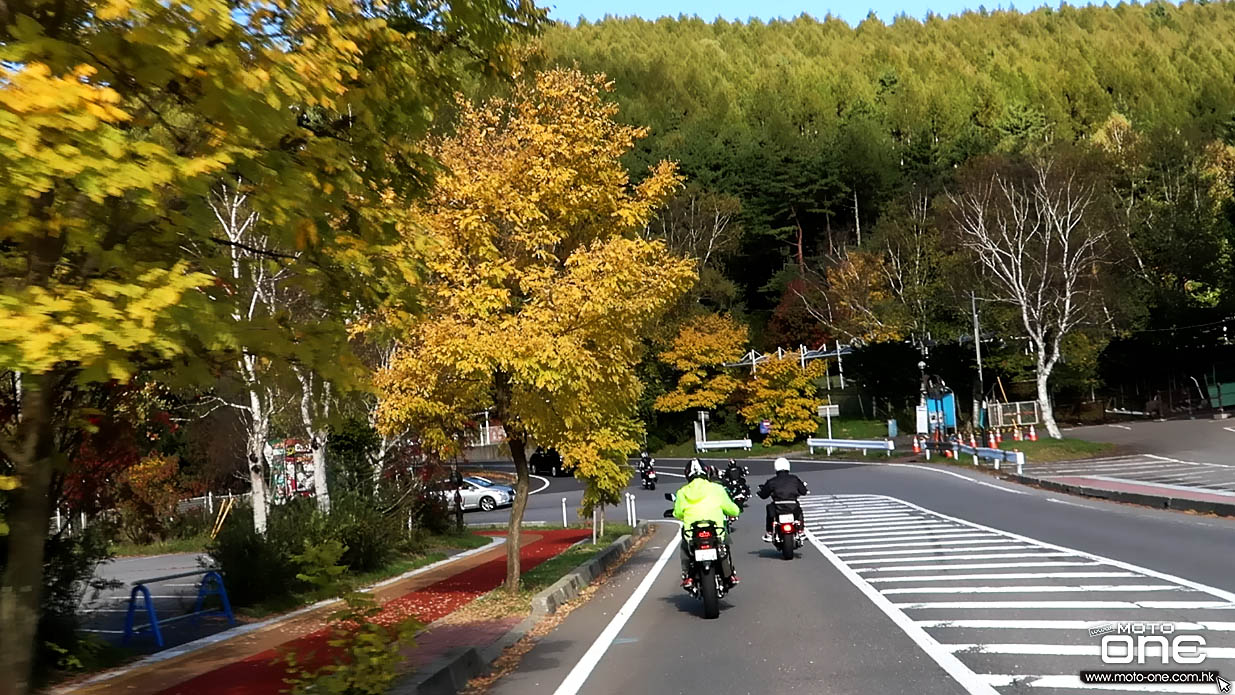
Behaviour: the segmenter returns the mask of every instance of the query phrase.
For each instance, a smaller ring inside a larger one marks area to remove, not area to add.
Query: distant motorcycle
[[[781,552],[783,560],[792,560],[796,549],[802,546],[804,541],[804,530],[795,513],[798,503],[794,501],[774,501],[776,515],[773,527],[773,545]]]
[[[654,469],[650,465],[641,472],[642,486],[643,489],[651,490],[655,490],[658,477]]]

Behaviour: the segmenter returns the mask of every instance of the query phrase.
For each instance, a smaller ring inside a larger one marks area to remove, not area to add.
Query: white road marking
[[[1088,630],[1103,621],[1063,620],[1015,620],[964,619],[960,620],[921,620],[916,623],[925,628],[957,628],[1032,629]],[[1176,631],[1196,631],[1203,630],[1219,632],[1235,632],[1235,622],[1173,622]]]
[[[948,644],[956,652],[964,652],[992,654],[1041,655],[1080,656],[1100,656],[1101,648],[1099,644],[1081,645],[1055,644],[1026,644],[1010,643],[1008,644]],[[1228,659],[1235,658],[1235,648],[1213,647],[1204,647],[1206,661],[1213,659]]]
[[[1084,561],[1046,561],[1040,562],[988,563],[954,564],[949,565],[931,564],[912,566],[901,566],[889,569],[889,571],[937,571],[943,569],[986,569],[1040,567],[1079,566],[1098,566],[1103,563]],[[882,571],[881,568],[864,568],[856,571],[863,572],[875,572]]]
[[[917,555],[936,553],[940,559],[948,559],[948,556],[961,554],[987,552],[997,550],[1025,549],[1024,545],[1009,545],[964,548],[960,547],[946,547],[942,548],[938,546],[905,550],[878,550],[858,552],[838,552],[837,554],[848,561],[848,558],[877,556],[887,558],[894,556]],[[919,561],[926,558],[905,558]],[[1006,542],[1001,539],[989,542]]]
[[[1177,585],[1159,584],[1155,585],[1024,585],[998,586],[959,586],[900,588],[881,590],[885,595],[898,594],[936,593],[940,594],[953,593],[1050,593],[1082,592],[1157,591],[1187,591]]]
[[[915,468],[932,471],[945,474],[968,481],[972,483],[1014,494],[1028,494],[1026,491],[1016,490],[980,480],[976,480],[970,477],[954,472],[932,467],[914,464],[884,464],[891,466],[898,466]]]
[[[1223,427],[1224,430],[1235,433],[1235,428],[1229,427]]]
[[[917,530],[944,530],[953,529],[956,527],[945,523],[933,522],[935,523],[921,523],[903,524],[893,527],[886,526],[880,529],[871,529],[876,532],[892,535],[894,534],[893,528],[901,532]],[[860,535],[866,536],[875,535],[874,533],[869,534],[864,531],[857,531],[852,528],[840,529],[840,532],[834,532],[830,531],[819,534],[821,536],[832,537]],[[870,528],[866,526],[859,526],[855,528]],[[827,528],[834,528],[830,524]]]
[[[1121,429],[1129,431],[1133,429],[1132,428],[1128,426],[1115,424],[1110,424],[1112,425],[1108,425],[1108,427]]]
[[[966,690],[973,695],[994,695],[998,692],[983,679],[968,668],[954,655],[923,629],[914,623],[903,611],[897,610],[891,602],[863,579],[808,530],[806,536],[820,553],[843,575],[855,586],[865,594],[869,600],[904,631],[907,635]]]
[[[1235,465],[1209,462],[1203,462],[1185,461],[1178,459],[1152,454],[1144,454],[1145,456],[1165,461],[1180,463],[1186,463],[1196,465],[1207,466],[1221,468],[1235,468]]]
[[[1090,601],[1077,600],[1073,601],[957,601],[893,604],[905,610],[921,610],[942,608],[1025,609],[1033,610],[1042,609],[1136,609],[1154,608],[1161,609],[1207,609],[1232,607],[1231,603],[1218,601]]]
[[[539,480],[543,483],[540,487],[535,490],[529,491],[528,495],[536,494],[540,492],[549,487],[550,482],[547,478],[537,475],[533,474],[529,474],[531,478],[535,478]]]
[[[878,578],[869,578],[865,580],[872,583],[885,582],[910,581],[918,582],[986,579],[1034,579],[1057,578],[1094,578],[1117,577],[1135,577],[1140,575],[1130,572],[1083,572],[1013,573],[982,573],[951,575],[888,577]]]
[[[674,533],[675,540],[667,544],[655,564],[613,618],[554,692],[554,695],[573,695],[580,690],[594,669],[647,594],[655,581],[671,558],[676,555],[681,538],[681,533]],[[680,522],[673,522],[676,526],[680,526]]]
[[[1089,506],[1084,504],[1058,499],[1052,498],[1047,498],[1047,501],[1052,503],[1063,504],[1076,507],[1089,508]]]
[[[858,542],[865,542],[869,540],[908,539],[955,536],[972,533],[972,532],[952,527],[943,527],[944,530],[908,531],[902,532],[884,532],[868,534],[856,532],[837,534],[816,533],[820,537],[850,538],[856,540],[847,540],[829,541],[830,544],[838,544]]]
[[[868,544],[853,545],[849,544],[833,544],[834,549],[838,551],[845,551],[861,549],[895,548],[916,547],[930,547],[991,544],[1005,542],[1001,539],[991,539],[987,540],[946,540],[911,542],[903,542]],[[975,537],[981,534],[974,534]]]
[[[1176,693],[1194,693],[1208,695],[1214,695],[1215,687],[1211,684],[1083,684],[1077,674],[1022,675],[988,674],[983,676],[984,680],[992,686],[1003,687],[1015,686],[1023,687],[1095,690],[1104,690],[1128,692]]]
[[[1185,486],[1159,482],[1149,482],[1142,480],[1105,476],[1087,476],[1097,480],[1130,484],[1139,484],[1144,485],[1148,484],[1154,486],[1181,491],[1194,492],[1201,492],[1225,496],[1235,497],[1235,492],[1231,492],[1197,486]]]
[[[1055,552],[1035,552],[1031,553],[997,553],[970,555],[959,555],[953,558],[944,557],[930,558],[935,560],[946,561],[951,559],[964,560],[1017,558],[1039,558],[1069,556],[1071,553]],[[881,557],[853,561],[849,564],[867,564],[901,562],[916,562],[928,559],[920,557]],[[945,569],[953,565],[935,564],[936,569]]]

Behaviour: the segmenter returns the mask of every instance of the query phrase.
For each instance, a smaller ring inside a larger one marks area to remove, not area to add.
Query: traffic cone
[[[1013,441],[1022,441],[1022,436],[1021,431],[1019,427],[1013,429]]]
[[[975,448],[978,446],[976,437],[975,433],[971,431],[969,437],[969,446]]]
[[[945,458],[952,458],[952,449],[950,448],[945,448],[944,451]]]
[[[989,448],[997,448],[996,432],[992,430],[988,432],[988,444]]]
[[[996,430],[996,447],[1002,443],[1003,439],[1003,435],[1001,430]]]
[[[922,450],[920,441],[919,437],[916,436],[912,438],[913,454],[920,454]]]
[[[1029,430],[1029,434],[1028,441],[1037,441],[1037,437],[1036,432],[1034,425],[1030,425]]]

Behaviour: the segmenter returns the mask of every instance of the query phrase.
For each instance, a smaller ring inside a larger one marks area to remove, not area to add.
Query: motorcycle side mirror
[[[673,493],[665,493],[665,495],[664,496],[666,500],[671,501],[671,502],[676,500],[675,499]]]
[[[663,513],[663,518],[670,519],[670,518],[674,518],[673,510],[665,510]]]

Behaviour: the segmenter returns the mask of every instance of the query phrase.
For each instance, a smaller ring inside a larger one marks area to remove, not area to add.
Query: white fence
[[[852,440],[842,439],[808,438],[807,443],[810,453],[814,454],[816,448],[825,448],[830,455],[833,449],[861,449],[865,457],[866,450],[883,450],[889,457],[894,449],[894,443],[891,439],[877,440]]]
[[[748,438],[740,440],[725,440],[695,441],[695,451],[735,449],[743,449],[749,451],[752,446],[752,440]]]

